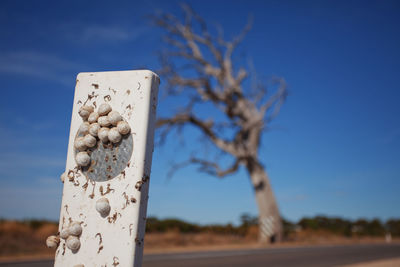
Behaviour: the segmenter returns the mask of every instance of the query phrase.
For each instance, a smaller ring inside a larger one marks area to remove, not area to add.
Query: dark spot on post
[[[98,84],[92,83],[91,85],[96,89],[100,88],[99,87],[99,85]]]
[[[106,95],[105,97],[104,95],[104,101],[108,102],[111,101],[111,96],[110,95]]]
[[[135,184],[135,188],[139,191],[141,191],[141,188],[143,184],[143,181],[139,181]]]
[[[112,264],[114,267],[119,265],[119,261],[118,257],[115,257],[114,255],[113,260],[113,264]]]

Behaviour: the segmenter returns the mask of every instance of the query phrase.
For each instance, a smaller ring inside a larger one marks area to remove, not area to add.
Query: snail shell
[[[61,180],[64,184],[64,182],[67,178],[67,173],[65,172],[64,171],[60,177]]]
[[[106,103],[104,103],[100,105],[98,109],[98,111],[99,115],[103,116],[108,114],[112,109],[110,105]]]
[[[81,166],[87,166],[89,165],[91,161],[90,157],[87,152],[80,152],[76,154],[75,159],[78,165]]]
[[[63,229],[62,229],[60,233],[60,237],[63,239],[67,239],[70,234],[69,229],[70,228],[65,228]]]
[[[46,243],[47,247],[52,248],[57,248],[58,245],[60,241],[60,238],[56,236],[52,235],[53,236],[49,236],[46,240]]]
[[[99,136],[98,135],[98,132],[100,128],[100,125],[97,123],[92,123],[89,128],[89,134],[90,134],[95,137]]]
[[[103,127],[98,131],[98,136],[100,140],[104,143],[108,142],[109,141],[108,138],[109,128]]]
[[[120,121],[119,123],[118,121],[117,128],[120,134],[124,135],[129,133],[131,129],[128,123],[124,121]]]
[[[75,140],[74,145],[75,149],[79,150],[77,151],[83,151],[87,149],[85,148],[87,148],[83,137],[77,137]]]
[[[74,222],[69,226],[68,231],[69,229],[69,234],[72,236],[80,236],[82,232],[82,228],[79,222]]]
[[[84,138],[83,140],[85,145],[90,148],[95,146],[97,142],[97,139],[93,136],[91,134],[87,134]]]
[[[88,133],[90,124],[87,122],[85,122],[81,124],[79,128],[79,133],[82,134],[86,134]]]
[[[78,111],[79,115],[83,118],[82,119],[86,121],[88,118],[91,112],[92,113],[94,110],[95,109],[91,106],[82,106],[79,111],[79,113]]]
[[[111,111],[108,115],[108,119],[110,123],[114,126],[116,126],[118,122],[122,120],[122,116],[116,111]]]
[[[110,120],[109,122],[108,116],[100,116],[98,119],[98,121],[99,125],[103,127],[107,127],[111,125]]]
[[[88,118],[88,122],[90,123],[94,123],[97,122],[99,116],[98,112],[94,112],[90,113],[90,114]]]
[[[96,206],[95,206],[97,211],[99,212],[102,217],[106,217],[109,213],[111,209],[108,199],[103,197],[96,201]]]
[[[121,135],[116,127],[114,127],[110,129],[108,133],[108,137],[109,141],[111,141],[113,143],[117,143],[121,140],[122,136]]]
[[[67,238],[66,243],[67,247],[74,252],[75,251],[77,251],[80,247],[80,241],[78,237],[74,236],[73,237],[72,235]]]

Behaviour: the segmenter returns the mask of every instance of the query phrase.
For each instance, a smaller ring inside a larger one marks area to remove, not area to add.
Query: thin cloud
[[[55,167],[60,168],[64,167],[66,162],[66,158],[64,157],[44,156],[36,154],[28,154],[23,152],[19,153],[16,152],[12,153],[2,153],[0,156],[0,173],[7,170],[16,170],[21,169],[21,163],[24,169],[36,168],[37,169]]]
[[[62,33],[69,41],[76,42],[81,44],[96,43],[96,44],[129,41],[135,40],[144,34],[149,28],[142,26],[129,29],[120,26],[112,25],[88,25],[81,23],[69,23],[60,26]]]
[[[74,82],[71,73],[77,73],[85,68],[78,63],[55,56],[43,53],[31,51],[19,51],[17,52],[8,52],[0,54],[0,73],[9,74],[29,76],[36,78],[55,82],[70,87]]]
[[[83,41],[98,40],[98,39],[110,41],[122,41],[130,39],[131,36],[129,32],[121,28],[115,27],[90,26],[84,29],[83,30],[82,35],[81,37]]]

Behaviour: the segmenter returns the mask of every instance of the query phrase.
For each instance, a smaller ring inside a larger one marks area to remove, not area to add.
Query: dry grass
[[[0,257],[13,256],[18,255],[53,254],[53,251],[49,251],[45,244],[45,240],[49,235],[57,233],[57,225],[52,223],[44,223],[36,227],[26,223],[14,221],[2,221],[0,224]]]
[[[258,227],[253,226],[248,229],[246,236],[230,234],[218,234],[210,232],[194,233],[181,233],[176,230],[171,230],[164,233],[147,233],[145,240],[145,253],[153,253],[179,251],[210,250],[217,249],[252,248],[261,247],[257,242]],[[43,257],[54,257],[54,250],[48,249],[45,244],[47,236],[57,233],[57,224],[47,222],[36,224],[13,221],[0,221],[0,259]],[[306,230],[292,233],[286,241],[279,246],[305,245],[308,244],[339,244],[362,243],[384,242],[384,238],[347,238],[342,236],[338,236],[326,231],[316,231]]]
[[[385,242],[385,238],[383,237],[356,236],[348,237],[334,234],[334,233],[324,230],[300,230],[302,231],[297,231],[289,235],[286,241],[287,243],[306,244],[343,244],[366,243],[380,243]]]

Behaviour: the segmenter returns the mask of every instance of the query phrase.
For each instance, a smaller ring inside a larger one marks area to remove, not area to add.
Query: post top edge
[[[150,70],[146,69],[141,69],[143,70],[131,70],[113,71],[109,71],[91,72],[81,72],[77,74],[77,79],[81,76],[91,75],[96,74],[109,73],[107,74],[116,73],[130,73],[128,72],[139,74],[137,73],[142,73],[146,74],[146,73],[150,75],[155,76],[158,80],[160,83],[160,77],[154,72]]]

